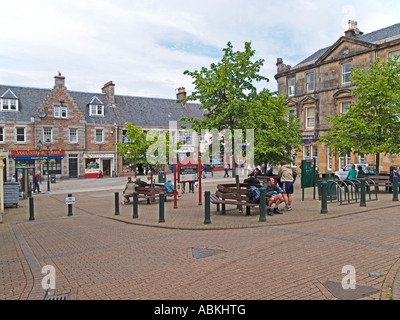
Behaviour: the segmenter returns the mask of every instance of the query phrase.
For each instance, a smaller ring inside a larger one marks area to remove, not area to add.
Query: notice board
[[[302,160],[301,169],[301,188],[305,188],[314,187],[315,185],[315,173],[316,175],[315,160],[311,160],[307,159],[309,160]]]

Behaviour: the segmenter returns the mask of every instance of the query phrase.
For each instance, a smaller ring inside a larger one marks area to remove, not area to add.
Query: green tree
[[[224,54],[220,62],[211,64],[209,69],[204,67],[199,71],[187,71],[183,74],[191,76],[194,80],[195,89],[192,94],[180,101],[197,101],[201,103],[201,109],[208,111],[204,119],[197,119],[189,116],[180,120],[191,123],[192,129],[198,132],[202,129],[210,130],[215,129],[219,131],[226,129],[232,130],[239,129],[243,131],[243,142],[246,138],[245,129],[254,129],[254,159],[259,163],[266,162],[275,163],[283,159],[290,160],[292,150],[300,144],[301,138],[297,121],[292,116],[290,121],[285,120],[289,109],[284,105],[285,98],[269,91],[265,88],[258,93],[253,82],[270,81],[265,77],[259,74],[264,62],[263,58],[252,62],[255,52],[248,41],[244,46],[244,51],[234,51],[232,45],[229,41],[223,50]]]
[[[320,143],[326,143],[328,147],[331,147],[333,154],[338,154],[342,156],[351,152],[358,154],[375,154],[377,168],[379,171],[379,159],[381,153],[400,154],[400,69],[399,56],[386,62],[382,62],[379,58],[369,65],[369,69],[365,71],[360,69],[352,69],[352,74],[350,78],[354,83],[356,87],[352,93],[356,98],[356,103],[352,105],[348,112],[344,114],[339,114],[333,117],[328,117],[325,119],[333,124],[328,134],[320,139]]]
[[[161,133],[156,130],[151,130],[147,132],[143,131],[139,126],[135,126],[128,122],[125,123],[126,129],[125,137],[128,142],[113,143],[117,146],[117,153],[126,159],[130,159],[136,166],[140,164],[148,167],[151,172],[151,181],[153,181],[153,167],[157,165],[164,165],[167,163],[168,159],[170,145],[169,132]]]

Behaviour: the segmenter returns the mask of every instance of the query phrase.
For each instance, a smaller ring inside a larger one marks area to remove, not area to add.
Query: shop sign
[[[41,152],[37,150],[19,150],[17,151],[11,151],[11,155],[14,160],[17,159],[32,159],[30,160],[46,159],[47,157],[47,150],[42,150]],[[56,158],[60,159],[64,158],[65,152],[64,150],[48,150],[49,158],[56,159]]]
[[[84,158],[90,159],[107,158],[113,158],[114,156],[114,154],[86,154],[85,153]]]

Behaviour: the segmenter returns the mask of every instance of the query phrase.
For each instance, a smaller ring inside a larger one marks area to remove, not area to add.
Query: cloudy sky
[[[343,35],[349,19],[356,20],[361,31],[368,33],[400,22],[400,0],[356,0],[350,1],[334,0],[189,0],[185,1],[169,0],[15,0],[2,2],[0,25],[0,84],[45,88],[53,88],[55,76],[59,70],[66,78],[66,87],[72,91],[99,92],[106,82],[111,81],[115,83],[116,94],[148,97],[175,98],[177,88],[183,86],[189,94],[193,89],[192,78],[182,74],[186,70],[198,70],[220,60],[228,41],[232,42],[235,50],[243,51],[245,42],[250,41],[258,59],[265,59],[261,74],[269,78],[269,82],[259,83],[258,87],[276,91],[275,75],[277,58],[283,58],[284,63],[293,66],[319,49],[331,45]]]

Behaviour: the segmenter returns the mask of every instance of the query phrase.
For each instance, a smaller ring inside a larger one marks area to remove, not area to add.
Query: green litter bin
[[[50,174],[50,179],[51,183],[56,183],[56,176],[57,175],[53,174],[51,176]]]
[[[158,175],[158,183],[165,183],[166,181],[166,175],[165,173],[161,173],[159,174]]]
[[[337,199],[337,192],[336,188],[337,186],[335,182],[335,177],[334,173],[324,173],[326,174],[322,174],[322,179],[319,179],[317,182],[318,191],[319,195],[319,199],[321,200],[321,194],[320,189],[322,180],[327,182],[327,193],[328,201],[332,201]]]

